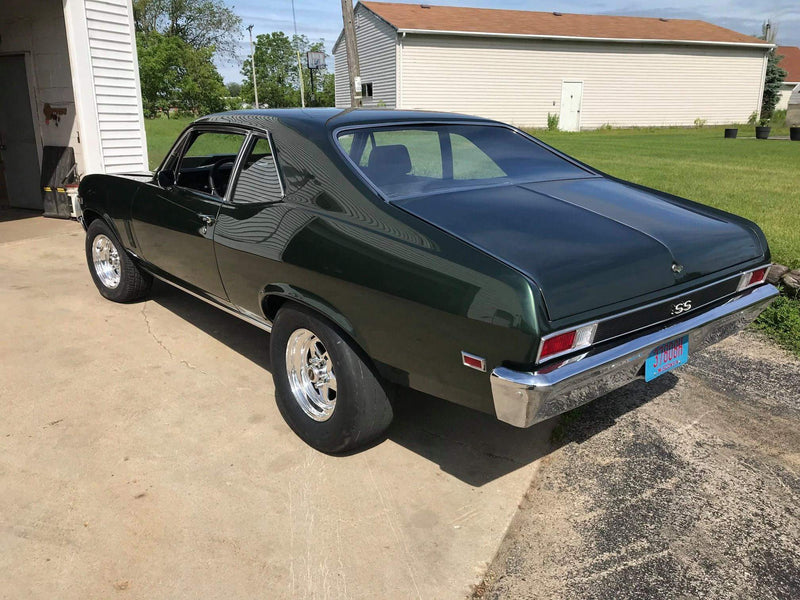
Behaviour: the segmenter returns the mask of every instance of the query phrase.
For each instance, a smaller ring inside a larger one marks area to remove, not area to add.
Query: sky
[[[628,0],[448,0],[392,0],[399,2],[506,9],[574,13],[697,19],[706,21],[747,34],[760,33],[762,22],[768,19],[777,27],[777,44],[782,45],[800,46],[800,0],[649,0],[645,3]],[[298,33],[306,35],[312,42],[324,38],[327,53],[331,54],[333,45],[342,28],[341,0],[294,0]],[[292,0],[226,0],[241,17],[243,27],[253,24],[253,35],[281,30],[290,35],[294,33]],[[226,82],[241,81],[241,59],[250,52],[246,30],[241,43],[240,60],[217,64]],[[327,62],[329,69],[333,71],[333,57],[329,55]]]

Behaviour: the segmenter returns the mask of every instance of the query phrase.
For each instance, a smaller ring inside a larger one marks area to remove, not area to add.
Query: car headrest
[[[373,148],[370,154],[368,162],[368,168],[372,176],[380,178],[385,181],[395,179],[407,174],[411,171],[412,166],[408,150],[403,144],[377,146]]]

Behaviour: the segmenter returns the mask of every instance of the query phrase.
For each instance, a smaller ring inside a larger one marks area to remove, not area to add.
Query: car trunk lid
[[[671,202],[655,194],[605,178],[596,177],[448,192],[395,201],[399,207],[463,239],[512,266],[532,278],[541,288],[550,320],[556,320],[676,286],[688,281],[759,257],[763,252],[755,234],[743,226],[713,214],[690,209]]]

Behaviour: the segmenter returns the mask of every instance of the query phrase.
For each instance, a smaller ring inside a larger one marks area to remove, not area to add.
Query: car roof
[[[316,108],[289,108],[285,109],[259,109],[230,111],[208,115],[200,118],[194,123],[218,123],[235,124],[258,128],[267,128],[276,121],[286,126],[321,127],[331,130],[347,126],[401,122],[461,121],[475,123],[493,123],[493,121],[479,117],[453,113],[430,111],[359,108],[355,109]]]

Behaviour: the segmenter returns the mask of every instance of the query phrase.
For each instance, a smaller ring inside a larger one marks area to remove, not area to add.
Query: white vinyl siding
[[[548,114],[560,111],[562,81],[583,81],[583,93],[580,120],[581,128],[596,128],[606,124],[622,126],[692,125],[698,117],[710,124],[745,122],[752,112],[759,110],[765,50],[757,48],[650,44],[575,42],[409,34],[402,40],[402,108],[439,110],[472,114],[512,123],[521,126],[546,127]]]
[[[372,83],[373,91],[372,98],[363,98],[363,107],[375,107],[381,103],[388,108],[396,108],[396,45],[397,35],[396,30],[364,7],[358,5],[355,12],[356,35],[361,79],[363,83]],[[336,107],[345,108],[350,106],[345,40],[340,39],[334,50],[335,62],[335,97]]]
[[[346,53],[346,46],[343,39],[340,39],[339,43],[334,49],[335,73],[335,107],[340,108],[348,108],[350,105],[350,95],[348,79],[348,69]]]
[[[790,97],[794,88],[798,83],[796,82],[784,82],[779,92],[778,101],[775,108],[777,110],[787,110]]]
[[[135,41],[132,24],[130,0],[86,0],[85,4],[92,82],[95,99],[103,166],[107,173],[116,173],[146,170],[148,166],[139,83]]]

